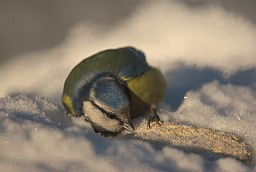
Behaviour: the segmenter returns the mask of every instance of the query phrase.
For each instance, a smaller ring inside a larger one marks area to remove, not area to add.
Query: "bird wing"
[[[118,74],[118,75],[121,79],[125,81],[130,80],[139,76],[143,74],[146,70],[148,66],[147,62],[146,61],[144,53],[132,47],[127,47],[126,46],[125,51],[128,51],[125,55],[123,54],[118,55],[120,56],[119,58],[124,60],[125,61],[128,59],[130,59],[126,66],[124,66]]]

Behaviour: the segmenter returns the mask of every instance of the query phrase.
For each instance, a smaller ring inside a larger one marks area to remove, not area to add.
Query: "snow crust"
[[[0,116],[1,120],[0,150],[1,154],[0,158],[1,162],[0,169],[12,171],[25,171],[29,170],[36,171],[127,171],[135,170],[144,171],[209,171],[250,171],[254,168],[252,164],[244,163],[229,157],[225,158],[221,157],[217,158],[210,157],[205,154],[197,154],[170,147],[166,145],[161,149],[155,149],[154,145],[140,140],[133,139],[111,138],[105,138],[94,133],[90,127],[83,119],[73,118],[66,114],[60,106],[54,104],[45,98],[22,95],[4,98],[0,98]],[[251,89],[243,87],[221,85],[217,81],[204,85],[200,90],[188,92],[185,101],[177,112],[170,114],[163,113],[161,116],[166,119],[187,122],[210,128],[231,132],[243,137],[256,148],[255,119],[255,101],[253,98],[256,94]]]
[[[243,86],[236,86],[229,84],[221,84],[217,81],[213,81],[213,82],[205,84],[202,88],[197,91],[190,91],[186,94],[186,98],[180,108],[176,112],[169,116],[171,120],[178,121],[182,121],[185,123],[191,123],[196,125],[210,128],[222,131],[227,131],[244,137],[249,142],[256,147],[256,135],[254,129],[256,125],[256,120],[255,116],[256,108],[256,92]]]

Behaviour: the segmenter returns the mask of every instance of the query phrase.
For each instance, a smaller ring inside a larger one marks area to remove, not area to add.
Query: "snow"
[[[204,154],[198,154],[167,146],[157,149],[149,143],[134,139],[112,138],[105,138],[94,133],[83,119],[73,118],[65,113],[60,99],[65,78],[73,67],[85,57],[106,48],[133,45],[143,50],[146,54],[149,63],[160,68],[165,75],[168,82],[168,89],[166,98],[159,110],[162,119],[186,123],[233,133],[243,138],[256,149],[256,136],[255,132],[256,120],[256,50],[254,46],[256,42],[255,24],[251,21],[226,10],[219,6],[207,6],[199,8],[191,8],[181,3],[169,1],[147,3],[140,7],[129,17],[110,29],[103,31],[98,29],[97,25],[83,22],[72,29],[66,39],[58,46],[42,51],[21,54],[13,60],[0,65],[0,130],[0,171],[137,171],[251,171],[256,170],[255,163],[244,163],[230,157],[222,157],[214,158]]]
[[[0,168],[5,171],[25,171],[29,170],[34,171],[127,171],[135,170],[142,171],[159,171],[157,170],[169,171],[173,170],[178,171],[251,171],[252,165],[230,158],[220,158],[218,159],[210,158],[203,154],[198,154],[192,153],[166,146],[161,149],[154,149],[154,146],[140,140],[130,140],[119,138],[105,138],[98,135],[93,132],[83,119],[75,119],[64,113],[62,107],[54,104],[45,98],[22,95],[12,97],[2,98],[0,100],[1,133],[0,138],[1,163]],[[249,93],[242,97],[248,99],[256,96],[256,93],[247,88],[236,88],[236,86],[229,86],[228,90],[222,85],[214,82],[195,92],[190,92],[186,95],[188,98],[178,111],[173,114],[170,118],[179,121],[183,121],[225,131],[229,131],[245,137],[248,142],[255,145],[256,141],[256,136],[254,131],[255,123],[253,116],[255,111],[255,101],[240,100],[244,107],[251,107],[247,110],[242,110],[240,106],[225,105],[221,104],[225,110],[230,112],[226,117],[224,113],[219,113],[219,107],[214,104],[204,103],[213,99],[216,95],[215,91],[211,92],[205,90],[218,90],[219,94],[226,94],[227,98],[239,97],[241,91]],[[209,98],[202,101],[203,94],[208,94]],[[241,113],[245,113],[245,117],[236,118]],[[233,93],[227,94],[225,91]]]

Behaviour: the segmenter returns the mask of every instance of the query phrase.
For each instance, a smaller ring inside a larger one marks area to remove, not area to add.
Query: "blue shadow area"
[[[256,68],[245,70],[238,71],[229,77],[225,77],[222,72],[215,69],[209,68],[199,69],[195,66],[191,66],[180,63],[178,67],[174,69],[169,71],[165,76],[167,81],[168,86],[166,95],[164,99],[164,102],[170,105],[170,111],[176,111],[182,103],[184,99],[186,92],[192,90],[196,90],[206,83],[216,80],[223,84],[227,84],[229,83],[233,85],[247,86],[256,91]]]

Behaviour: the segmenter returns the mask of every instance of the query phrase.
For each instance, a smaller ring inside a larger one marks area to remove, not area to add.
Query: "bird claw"
[[[153,124],[156,124],[160,126],[162,125],[162,121],[160,119],[158,115],[153,115],[155,116],[151,116],[148,120],[147,124],[147,128],[150,129],[152,128]]]
[[[159,125],[160,127],[162,125],[162,121],[160,119],[159,115],[157,113],[156,108],[155,110],[154,108],[150,110],[153,112],[153,116],[152,116],[148,119],[147,126],[148,129],[151,129],[152,125],[152,123],[155,123]]]

